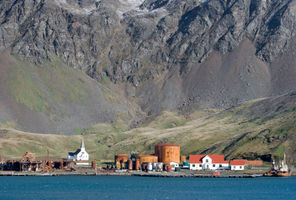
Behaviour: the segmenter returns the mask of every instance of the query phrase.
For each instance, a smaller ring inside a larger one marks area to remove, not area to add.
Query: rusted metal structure
[[[118,154],[120,155],[115,155],[115,163],[117,161],[122,162],[120,161],[127,162],[129,160],[130,156],[129,154]]]
[[[133,162],[130,158],[130,160],[128,160],[128,170],[133,170]]]
[[[140,170],[140,161],[141,160],[137,159],[135,165],[135,170]]]
[[[36,154],[28,151],[26,151],[21,160],[21,162],[35,162],[36,160]]]
[[[61,159],[56,161],[49,160],[49,151],[45,160],[36,160],[36,154],[29,151],[28,151],[22,156],[21,160],[15,161],[17,160],[9,160],[5,161],[1,159],[0,160],[0,170],[9,171],[43,171],[45,172],[54,171],[57,169],[69,169],[71,166],[72,162],[70,161]]]
[[[140,164],[147,163],[154,163],[158,162],[158,157],[153,155],[137,155],[138,160],[139,158]]]
[[[155,155],[158,156],[158,162],[169,163],[171,162],[180,163],[180,146],[178,145],[167,143],[160,143],[162,144],[157,144],[155,147]]]
[[[96,169],[97,167],[97,163],[95,159],[93,162],[92,160],[92,165],[91,163],[92,169]]]
[[[119,169],[126,169],[128,164],[129,163],[127,163],[130,157],[130,155],[128,154],[118,154],[120,155],[115,155],[115,160],[116,168]]]
[[[172,171],[172,166],[169,164],[165,164],[165,171],[170,172]]]

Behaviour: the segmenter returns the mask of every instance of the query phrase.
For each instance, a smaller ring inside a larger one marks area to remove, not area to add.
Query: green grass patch
[[[90,93],[87,81],[80,71],[69,67],[58,57],[52,54],[51,57],[51,61],[45,60],[41,66],[34,65],[28,61],[21,60],[16,56],[14,56],[14,63],[11,67],[11,69],[7,83],[9,90],[17,103],[22,104],[32,111],[44,113],[52,117],[54,121],[57,112],[66,115],[67,111],[60,106],[61,104],[72,103],[83,105],[87,103],[88,94]]]
[[[186,121],[187,121],[185,117],[177,114],[178,113],[169,112],[165,111],[160,115],[152,122],[148,125],[150,127],[164,129],[168,129],[185,125]]]
[[[8,121],[0,122],[0,128],[12,128],[17,129],[17,125],[14,121],[10,120],[6,120]]]

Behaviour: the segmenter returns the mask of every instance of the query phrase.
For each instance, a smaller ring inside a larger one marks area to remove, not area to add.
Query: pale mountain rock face
[[[137,103],[146,114],[155,114],[163,110],[176,110],[187,112],[202,108],[227,108],[246,100],[286,93],[296,88],[295,40],[296,28],[296,0],[290,0],[142,0],[9,0],[0,2],[0,50],[9,49],[12,54],[16,54],[23,58],[28,59],[33,63],[41,63],[55,55],[59,57],[71,67],[80,69],[97,81],[102,81],[107,77],[116,87],[120,87],[124,92],[124,96]]]

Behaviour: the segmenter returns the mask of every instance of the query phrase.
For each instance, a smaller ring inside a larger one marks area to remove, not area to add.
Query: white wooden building
[[[244,170],[246,163],[246,161],[244,160],[231,160],[230,162],[231,170],[236,170],[234,171],[240,170]]]
[[[76,150],[75,152],[68,152],[68,156],[67,158],[68,160],[77,161],[88,161],[89,159],[89,154],[86,152],[85,147],[84,140],[82,140],[81,144],[81,148]]]
[[[225,170],[229,169],[229,162],[224,160],[224,155],[189,155],[190,169],[191,170]]]

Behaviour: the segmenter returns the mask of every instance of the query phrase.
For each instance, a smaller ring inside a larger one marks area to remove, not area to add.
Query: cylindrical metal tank
[[[116,161],[116,169],[120,169],[121,168],[120,161]]]
[[[136,161],[135,170],[139,170],[140,168],[140,160],[138,158]]]
[[[172,144],[166,143],[160,143],[162,144],[157,144],[155,147],[155,155],[158,156],[158,160],[159,162],[168,163],[173,162],[180,163],[180,146]]]
[[[153,165],[150,161],[148,164],[148,169],[147,167],[148,171],[152,171],[153,169]]]
[[[163,163],[157,163],[156,167],[156,171],[160,172],[163,171]]]
[[[92,168],[95,169],[97,168],[97,164],[96,161],[92,161]]]
[[[157,163],[155,162],[156,163],[152,163],[153,170],[157,168]]]
[[[150,163],[148,162],[154,163],[158,162],[158,157],[153,155],[138,155],[138,159],[140,160],[140,164],[145,163]]]
[[[133,164],[132,160],[128,160],[128,170],[133,170]]]
[[[165,171],[170,172],[172,171],[172,168],[170,164],[166,164],[165,167]]]

